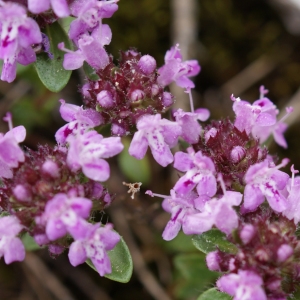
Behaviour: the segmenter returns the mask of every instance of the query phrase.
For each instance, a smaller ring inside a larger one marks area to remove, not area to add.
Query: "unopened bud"
[[[164,106],[167,107],[171,106],[172,105],[174,101],[173,98],[174,98],[172,94],[168,92],[164,92],[163,94],[163,98],[162,101]]]
[[[29,191],[23,186],[25,185],[18,184],[17,186],[13,188],[13,193],[17,200],[23,202],[29,201],[31,196]]]
[[[281,245],[277,251],[277,258],[279,262],[283,262],[287,260],[293,253],[293,251],[292,247],[286,244],[282,244],[284,245]]]
[[[240,233],[240,237],[242,241],[244,244],[248,244],[251,240],[253,237],[255,233],[255,227],[250,224],[246,224],[242,229]]]
[[[214,271],[221,271],[219,263],[220,261],[220,257],[218,253],[218,251],[212,251],[214,252],[209,252],[206,257],[206,263],[209,270]]]
[[[105,108],[108,108],[113,106],[114,104],[113,98],[110,92],[106,90],[104,90],[97,94],[97,100],[100,105]]]
[[[137,89],[135,90],[130,94],[130,98],[132,102],[135,102],[141,100],[145,97],[145,93],[141,90]]]
[[[57,164],[51,160],[47,160],[42,166],[42,171],[47,174],[54,178],[59,177],[59,169]]]
[[[231,160],[233,163],[237,163],[239,162],[245,157],[246,153],[245,149],[243,147],[239,146],[235,146],[231,151],[230,156]]]
[[[141,69],[144,74],[148,75],[152,73],[156,68],[156,62],[154,58],[152,56],[148,55],[145,55],[141,57],[138,63],[139,68]]]

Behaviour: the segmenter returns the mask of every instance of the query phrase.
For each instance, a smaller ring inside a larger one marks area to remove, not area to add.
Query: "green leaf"
[[[21,239],[26,251],[33,251],[37,250],[42,249],[35,241],[33,237],[32,237],[26,232],[21,238]]]
[[[72,50],[72,45],[67,35],[58,22],[54,23],[46,26],[44,33],[48,36],[50,43],[50,50],[54,57],[53,59],[50,59],[46,53],[41,53],[37,55],[37,60],[35,63],[35,67],[37,72],[40,79],[43,83],[50,91],[54,92],[58,92],[65,87],[68,82],[71,75],[71,71],[63,68],[62,64],[64,56],[64,52],[58,49],[57,45],[61,42],[65,42],[65,47]]]
[[[227,294],[220,292],[215,288],[211,288],[202,294],[196,299],[199,300],[230,300],[233,298]]]
[[[129,181],[134,182],[141,182],[146,185],[149,184],[151,177],[150,164],[149,160],[147,156],[140,160],[138,160],[133,157],[129,155],[128,150],[130,143],[129,139],[125,137],[122,141],[124,145],[124,149],[120,154],[118,157],[118,160],[120,168],[123,173],[128,179]]]
[[[175,275],[176,277],[176,283],[174,289],[175,294],[177,299],[195,299],[199,295],[199,291],[203,291],[210,287],[215,282],[219,275],[218,273],[208,270],[205,259],[205,255],[200,252],[195,253],[181,254],[174,256]]]
[[[108,255],[110,259],[112,267],[112,273],[110,274],[105,275],[105,277],[114,281],[115,281],[123,283],[127,283],[130,279],[132,275],[133,267],[132,259],[128,248],[125,242],[121,236],[121,241],[117,244],[113,250],[108,251]],[[85,261],[89,266],[95,270],[97,270],[96,269],[93,264],[90,260]]]
[[[221,251],[234,254],[237,253],[237,249],[235,245],[226,240],[226,235],[217,229],[211,229],[211,230],[204,233],[200,235],[195,235],[193,236],[192,241],[195,247],[199,250],[207,254],[208,253],[214,251],[218,249]]]
[[[100,78],[99,77],[96,73],[95,69],[91,67],[88,63],[84,62],[83,67],[83,69],[86,75],[90,80],[96,81]]]

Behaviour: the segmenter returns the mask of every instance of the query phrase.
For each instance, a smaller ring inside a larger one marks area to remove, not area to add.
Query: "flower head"
[[[257,274],[249,270],[242,270],[235,274],[231,274],[222,276],[217,282],[217,287],[223,292],[225,292],[232,296],[234,296],[234,300],[249,300],[253,299],[260,300],[267,300],[266,295],[262,287],[263,281],[261,277]]]
[[[165,65],[158,69],[159,76],[158,79],[158,83],[163,86],[168,86],[173,80],[179,86],[188,89],[195,87],[194,83],[187,77],[196,76],[200,71],[200,67],[198,61],[194,60],[182,61],[182,58],[179,47],[179,44],[176,44],[176,46],[171,48],[165,55]]]
[[[119,137],[115,137],[103,138],[104,137],[93,130],[75,136],[71,135],[66,139],[69,145],[67,160],[67,164],[72,171],[78,171],[81,167],[83,173],[89,178],[96,181],[105,181],[109,178],[110,174],[110,170],[109,165],[104,159],[114,156],[118,154],[122,151],[124,147]]]
[[[16,78],[16,66],[17,62],[23,65],[28,65],[36,60],[36,56],[34,51],[31,46],[33,44],[37,44],[42,42],[42,37],[38,24],[31,18],[27,17],[26,10],[24,7],[16,3],[8,2],[4,2],[0,1],[0,57],[3,61],[3,65],[1,77],[1,80],[11,82]]]
[[[172,122],[165,119],[161,119],[160,113],[155,115],[145,115],[140,118],[137,123],[137,127],[138,131],[135,133],[129,148],[129,154],[138,159],[141,159],[145,156],[148,146],[150,147],[152,154],[154,158],[158,163],[164,167],[173,162],[173,156],[170,150],[170,147],[174,147],[176,145],[178,138],[181,133],[181,128],[176,122]]]
[[[76,266],[83,263],[89,258],[101,276],[111,273],[111,263],[107,253],[107,251],[112,250],[117,244],[120,240],[120,236],[112,230],[112,224],[107,224],[102,227],[98,226],[101,224],[94,224],[86,223],[85,228],[84,235],[73,242],[70,247],[68,256],[69,256],[70,263],[74,266]]]
[[[245,175],[245,179],[246,185],[244,195],[243,212],[256,210],[259,205],[263,203],[265,196],[272,209],[278,212],[284,211],[287,207],[287,200],[281,192],[286,186],[289,178],[288,174],[278,170],[279,168],[285,166],[289,160],[283,160],[282,164],[275,167],[273,163],[270,163],[268,159],[264,161],[256,164],[250,167]]]

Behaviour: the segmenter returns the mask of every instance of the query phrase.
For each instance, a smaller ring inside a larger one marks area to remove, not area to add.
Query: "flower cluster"
[[[23,260],[25,255],[24,247],[17,235],[22,231],[30,234],[40,246],[47,246],[51,255],[58,255],[70,246],[69,255],[71,264],[75,266],[90,258],[101,276],[111,272],[111,265],[106,251],[113,249],[120,240],[119,235],[112,230],[112,225],[107,224],[103,227],[98,223],[91,225],[92,215],[95,211],[101,211],[111,203],[112,198],[106,189],[99,181],[106,181],[109,177],[109,164],[103,159],[117,154],[124,148],[118,137],[104,138],[95,131],[90,129],[83,121],[85,116],[87,120],[93,119],[93,115],[73,105],[68,105],[63,102],[62,117],[71,119],[77,117],[77,122],[73,120],[73,128],[65,138],[65,144],[61,143],[53,149],[48,146],[39,146],[37,152],[29,149],[22,150],[18,144],[25,139],[25,128],[21,126],[14,128],[1,137],[0,145],[1,171],[2,184],[0,188],[1,201],[0,208],[11,215],[0,219],[0,253],[4,256],[7,263],[18,260]],[[8,113],[5,119],[11,124],[11,117]],[[60,129],[57,136],[62,137],[61,132],[67,131]],[[8,223],[13,225],[5,231],[5,227]],[[13,253],[9,254],[12,247],[15,247]]]
[[[174,156],[174,168],[182,173],[168,196],[156,194],[148,190],[147,194],[164,198],[162,205],[164,210],[172,215],[162,235],[165,240],[170,240],[176,237],[181,228],[185,234],[201,234],[215,227],[226,235],[228,241],[237,247],[236,253],[227,253],[217,250],[207,255],[207,265],[211,271],[228,272],[217,281],[217,287],[237,299],[285,299],[296,291],[299,271],[299,248],[295,225],[300,219],[298,208],[298,194],[299,178],[293,176],[298,172],[292,167],[292,178],[286,173],[278,170],[288,164],[289,159],[283,159],[281,163],[276,165],[276,161],[261,144],[272,135],[279,146],[286,147],[286,142],[282,134],[286,127],[282,120],[276,122],[277,108],[265,95],[266,91],[262,86],[260,99],[251,104],[234,97],[233,111],[237,114],[234,123],[229,120],[213,121],[205,126],[198,125],[196,113],[186,113],[180,110],[174,113],[176,123],[181,125],[181,136],[191,145],[184,151],[177,151]],[[186,134],[187,138],[182,133],[194,130],[197,134]],[[286,116],[292,112],[292,108],[287,108]],[[147,125],[147,137],[152,127]],[[192,118],[184,123],[183,118]],[[137,136],[141,130],[138,126]],[[175,129],[172,134],[177,137]],[[140,144],[143,137],[140,133]]]

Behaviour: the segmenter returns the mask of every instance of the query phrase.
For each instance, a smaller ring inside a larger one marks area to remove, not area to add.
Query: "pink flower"
[[[176,122],[172,122],[165,119],[162,119],[160,113],[155,115],[145,115],[140,118],[137,123],[137,127],[138,131],[135,133],[129,148],[129,154],[137,159],[141,159],[145,156],[148,146],[150,147],[152,154],[154,158],[158,163],[164,167],[173,162],[173,156],[170,150],[170,147],[174,147],[177,143],[178,138],[181,133],[181,127]]]
[[[53,10],[56,15],[60,18],[66,17],[69,16],[70,12],[67,1],[65,0],[28,0],[28,8],[31,12],[35,14],[39,14],[46,11],[50,8],[50,3],[51,5]]]
[[[15,261],[23,261],[25,257],[25,249],[21,241],[17,236],[21,231],[23,227],[15,216],[6,216],[1,218],[0,219],[0,258],[4,256],[5,263],[8,264]]]
[[[17,62],[23,65],[28,65],[36,60],[36,55],[31,46],[33,44],[37,44],[42,42],[42,36],[38,25],[32,18],[28,18],[24,7],[18,4],[10,2],[2,2],[1,0],[0,5],[0,57],[3,61],[3,65],[1,77],[1,80],[11,82],[15,79],[16,75]]]
[[[288,207],[287,200],[280,191],[282,191],[286,186],[289,179],[289,175],[277,169],[284,166],[289,162],[286,158],[280,165],[276,166],[272,163],[270,163],[267,159],[262,162],[251,166],[248,170],[246,174],[244,179],[246,183],[244,194],[244,201],[242,209],[245,212],[252,211],[256,210],[259,205],[263,203],[266,197],[267,200],[272,209],[277,212],[282,212]]]
[[[263,281],[261,277],[255,273],[251,271],[245,270],[239,270],[237,274],[230,274],[222,276],[217,282],[217,287],[223,292],[225,292],[234,297],[233,300],[253,300],[251,299],[260,300],[267,300],[266,295],[262,287]]]
[[[105,181],[109,178],[110,174],[110,168],[108,163],[103,159],[114,156],[118,154],[122,151],[124,147],[121,141],[120,137],[116,137],[102,138],[104,137],[93,130],[75,136],[71,135],[68,136],[67,141],[69,144],[69,148],[67,158],[67,163],[69,167],[72,171],[78,171],[81,167],[84,175],[93,180],[98,181]]]
[[[86,222],[85,225],[84,235],[73,242],[70,247],[68,256],[71,264],[74,266],[84,263],[89,257],[100,275],[103,276],[112,272],[110,260],[108,256],[107,251],[112,250],[117,244],[120,240],[120,236],[112,230],[112,224],[107,224],[102,227],[98,226],[101,224],[91,224]]]
[[[187,77],[196,76],[200,71],[200,67],[197,60],[190,60],[183,62],[178,43],[176,46],[171,48],[165,55],[165,65],[158,69],[159,76],[158,79],[158,83],[163,86],[168,86],[173,80],[179,86],[188,89],[195,87],[194,83]]]

